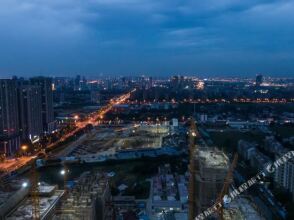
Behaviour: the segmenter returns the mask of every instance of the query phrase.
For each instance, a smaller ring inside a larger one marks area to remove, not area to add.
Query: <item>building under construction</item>
[[[5,204],[6,208],[3,206],[1,207],[0,212],[4,210],[4,216],[2,216],[2,219],[11,220],[29,220],[34,219],[33,208],[33,204],[32,197],[29,187],[22,187],[9,198],[7,200]],[[39,220],[46,220],[51,219],[54,213],[57,204],[63,196],[64,192],[63,190],[59,190],[57,186],[48,185],[44,183],[40,183],[38,187],[38,193],[40,202],[38,210],[39,214]],[[8,210],[8,208],[12,208],[9,213],[5,214],[5,210]]]
[[[112,208],[110,204],[111,196],[107,178],[102,173],[96,172],[98,173],[84,172],[79,178],[76,182],[76,185],[71,189],[69,189],[60,205],[57,209],[54,217],[52,218],[55,220],[92,220],[96,219],[107,220],[112,220]]]
[[[226,155],[221,151],[214,148],[207,148],[201,147],[196,150],[194,155],[195,157],[195,181],[196,207],[196,215],[210,207],[216,200],[223,187],[224,183],[224,179],[225,179],[229,169],[230,164],[228,159]]]

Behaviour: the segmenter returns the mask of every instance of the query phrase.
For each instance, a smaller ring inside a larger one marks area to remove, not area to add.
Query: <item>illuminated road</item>
[[[5,161],[6,162],[0,164],[0,171],[3,172],[7,172],[12,171],[19,168],[24,165],[32,159],[32,158],[33,157],[26,156],[16,159],[9,159]]]
[[[76,129],[66,134],[57,141],[47,146],[47,148],[51,148],[64,141],[75,134],[75,133],[84,128],[89,124],[96,125],[98,124],[98,120],[101,119],[103,119],[104,115],[112,109],[114,105],[117,105],[123,103],[128,99],[129,99],[131,93],[135,91],[135,89],[130,92],[119,97],[111,101],[110,102],[109,104],[101,108],[98,112],[92,113],[89,116],[87,120],[82,121],[78,121],[76,124]]]
[[[114,105],[122,104],[122,103],[126,102],[126,100],[130,98],[130,94],[135,91],[135,89],[130,92],[126,94],[124,94],[116,98],[111,100],[110,103],[103,107],[98,111],[89,115],[86,120],[82,121],[78,121],[76,124],[76,129],[64,135],[57,141],[48,145],[46,149],[54,148],[55,147],[60,143],[66,140],[72,136],[77,132],[83,129],[89,124],[96,125],[100,122],[97,121],[103,118],[107,112],[108,112],[112,109]],[[36,153],[36,154],[32,156],[24,157],[17,159],[11,159],[6,161],[2,163],[0,163],[0,171],[3,172],[0,176],[0,178],[1,178],[7,174],[20,168],[24,166],[29,163],[32,159],[36,158],[36,157],[39,152]]]
[[[64,141],[68,138],[74,135],[75,133],[84,128],[89,124],[96,125],[99,123],[98,120],[103,119],[104,115],[112,109],[114,105],[118,105],[125,102],[126,100],[130,98],[130,94],[136,90],[132,90],[132,91],[117,98],[111,101],[110,102],[109,104],[101,108],[98,112],[92,113],[88,116],[86,120],[76,122],[76,129],[66,134],[57,141],[47,146],[47,148],[51,148],[55,146],[59,143]]]
[[[254,99],[246,98],[222,99],[184,99],[180,101],[170,100],[172,101],[164,101],[166,100],[160,101],[155,101],[157,100],[151,101],[126,101],[125,104],[154,104],[154,103],[158,104],[163,104],[167,103],[172,104],[186,103],[193,104],[200,104],[219,103],[252,103],[256,104],[261,103],[273,103],[271,104],[280,103],[293,103],[294,101],[294,99],[276,98],[270,98],[272,99],[266,98],[260,98]]]

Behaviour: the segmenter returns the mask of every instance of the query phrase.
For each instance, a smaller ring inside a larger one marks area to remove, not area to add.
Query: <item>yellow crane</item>
[[[220,194],[219,195],[218,200],[217,198],[217,203],[221,203],[222,205],[218,210],[218,214],[221,220],[225,220],[224,219],[223,213],[224,214],[223,210],[224,202],[223,200],[224,196],[228,194],[230,184],[232,183],[233,179],[233,172],[237,164],[238,159],[238,155],[236,152],[234,155],[234,158],[228,172],[224,181],[224,184]]]
[[[196,149],[195,140],[196,137],[199,137],[199,134],[196,128],[196,124],[194,119],[193,118],[189,121],[191,122],[189,134],[189,148],[190,152],[189,165],[188,170],[189,168],[189,194],[188,198],[189,206],[189,220],[193,220],[195,218],[196,214],[196,209],[195,190],[195,167],[194,154]]]
[[[32,212],[33,220],[40,220],[40,205],[39,188],[39,178],[38,173],[36,169],[36,162],[34,159],[31,168],[31,186],[30,191],[32,203]]]

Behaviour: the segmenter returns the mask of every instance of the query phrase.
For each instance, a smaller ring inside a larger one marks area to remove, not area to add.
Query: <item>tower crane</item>
[[[224,181],[224,184],[220,194],[219,195],[218,200],[217,198],[217,203],[221,203],[222,205],[218,210],[218,214],[221,220],[224,220],[224,215],[223,217],[224,212],[223,209],[224,203],[223,199],[226,194],[228,193],[230,184],[233,180],[233,172],[237,164],[238,159],[238,155],[236,152],[234,155],[234,158],[228,172]]]
[[[189,220],[193,220],[194,219],[196,215],[196,210],[195,191],[195,168],[194,153],[196,149],[195,142],[195,137],[199,137],[199,134],[196,128],[196,124],[194,119],[193,118],[190,120],[191,122],[189,134],[189,149],[190,153],[189,164],[188,170],[189,168],[189,194],[188,198],[189,206]]]
[[[30,191],[32,203],[32,212],[33,220],[40,220],[40,205],[39,188],[39,183],[38,179],[39,179],[38,173],[36,169],[36,162],[34,159],[33,162],[31,166],[31,186]]]

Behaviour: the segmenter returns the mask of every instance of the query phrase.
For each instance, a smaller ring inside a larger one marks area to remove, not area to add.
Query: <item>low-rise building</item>
[[[249,160],[256,152],[256,144],[249,142],[248,142],[244,140],[239,140],[238,145],[238,154],[242,156],[245,160]]]
[[[271,159],[270,158],[259,151],[256,150],[254,154],[251,156],[250,161],[250,166],[257,169],[258,170],[263,170],[266,165],[267,164],[271,162]]]

